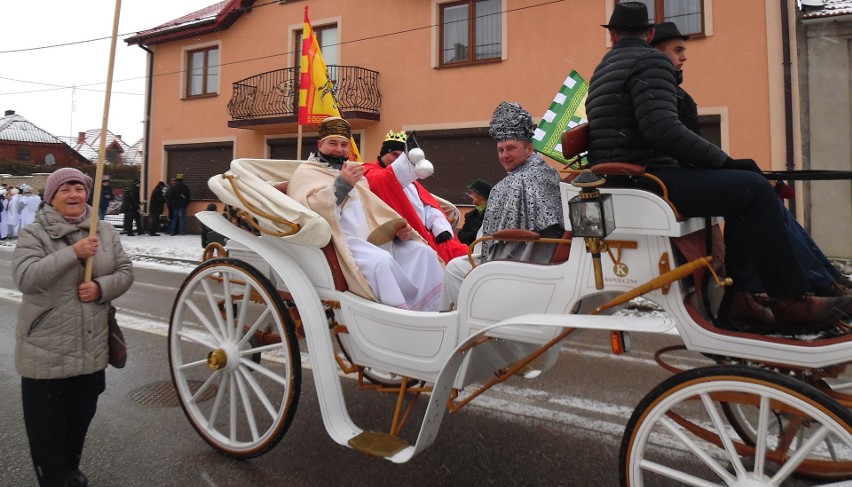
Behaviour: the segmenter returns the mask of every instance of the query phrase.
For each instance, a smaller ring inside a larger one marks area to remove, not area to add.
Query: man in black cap
[[[803,227],[797,221],[792,213],[779,201],[779,205],[796,255],[800,264],[805,270],[814,292],[818,296],[852,295],[849,279],[836,269]],[[681,86],[683,79],[683,66],[687,60],[686,51],[686,42],[690,37],[681,34],[676,24],[672,22],[665,22],[656,25],[651,45],[670,59],[676,70],[678,117],[687,128],[700,135],[697,105],[693,98]],[[738,314],[735,308],[750,303],[752,296],[729,295],[730,302],[725,302],[720,308],[720,315],[729,314],[734,307],[734,315]],[[744,269],[748,288],[755,292],[762,293],[763,287],[753,270]],[[770,181],[776,192],[780,193],[786,185],[781,181],[776,182]]]
[[[753,160],[736,160],[683,125],[678,118],[675,68],[665,54],[650,47],[655,32],[644,3],[623,2],[616,5],[607,27],[613,47],[604,57],[592,76],[586,106],[589,123],[589,159],[592,165],[608,162],[626,162],[639,165],[665,183],[670,199],[684,216],[725,216],[726,269],[735,282],[732,291],[745,291],[739,271],[752,265],[769,295],[768,308],[746,309],[739,319],[761,321],[763,309],[771,310],[776,325],[792,331],[829,328],[837,320],[852,317],[852,297],[816,297],[812,295],[807,275],[798,263],[787,235],[774,191]],[[611,183],[659,192],[661,188],[646,178],[610,177]]]
[[[687,61],[686,50],[686,42],[690,37],[682,34],[674,22],[665,22],[654,25],[655,32],[650,44],[656,49],[666,55],[671,61],[675,68],[678,117],[687,128],[700,135],[697,105],[693,98],[681,87],[683,80],[683,64]]]
[[[468,194],[474,204],[474,208],[467,213],[464,218],[464,223],[458,234],[458,239],[464,244],[469,245],[475,240],[482,224],[490,193],[492,186],[488,183],[478,178],[475,182],[468,186],[469,191]]]

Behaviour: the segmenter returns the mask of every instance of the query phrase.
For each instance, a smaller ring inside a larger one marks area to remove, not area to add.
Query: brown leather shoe
[[[786,328],[795,328],[804,331],[818,330],[833,326],[836,320],[848,320],[852,315],[852,296],[823,297],[811,296],[800,296],[802,297],[771,300],[768,305],[775,317],[778,324]]]
[[[718,315],[720,326],[730,329],[746,332],[759,333],[771,333],[776,332],[780,329],[772,311],[757,299],[754,293],[748,292],[736,292],[726,291],[720,304]]]

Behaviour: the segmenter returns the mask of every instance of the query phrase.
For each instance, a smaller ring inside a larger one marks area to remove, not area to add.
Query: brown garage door
[[[233,158],[233,145],[230,141],[225,143],[217,143],[174,145],[166,146],[168,174],[168,180],[181,172],[184,176],[184,183],[189,187],[192,200],[197,201],[203,200],[214,201],[219,199],[208,189],[207,180],[214,175],[223,173],[229,169],[230,163]]]
[[[477,179],[484,179],[493,185],[506,176],[497,156],[496,143],[487,133],[488,128],[475,128],[437,131],[416,131],[416,139],[435,168],[434,174],[422,182],[429,191],[456,204],[470,204],[470,200],[466,195],[468,185]]]

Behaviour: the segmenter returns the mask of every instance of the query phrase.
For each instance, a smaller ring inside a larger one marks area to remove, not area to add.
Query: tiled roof
[[[852,14],[852,0],[824,0],[820,1],[813,1],[802,4],[802,19],[826,18]]]
[[[8,141],[38,143],[55,144],[60,144],[64,142],[52,134],[40,128],[21,115],[16,114],[0,117],[0,140]]]
[[[154,28],[142,31],[125,39],[126,44],[149,45],[194,36],[226,29],[243,13],[250,10],[256,0],[224,0],[217,3],[168,22]]]

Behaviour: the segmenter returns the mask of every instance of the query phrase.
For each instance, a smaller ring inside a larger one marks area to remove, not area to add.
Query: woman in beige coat
[[[39,209],[34,222],[21,230],[12,265],[16,283],[23,294],[16,331],[16,368],[22,379],[22,404],[32,459],[40,486],[86,486],[88,481],[78,467],[88,427],[95,413],[99,394],[105,389],[105,369],[108,362],[108,304],[128,290],[133,281],[131,261],[124,252],[115,229],[107,224],[98,225],[97,235],[89,236],[91,209],[86,203],[92,180],[74,168],[62,168],[51,174],[46,183],[44,205]],[[84,282],[85,260],[94,256],[92,281]]]

